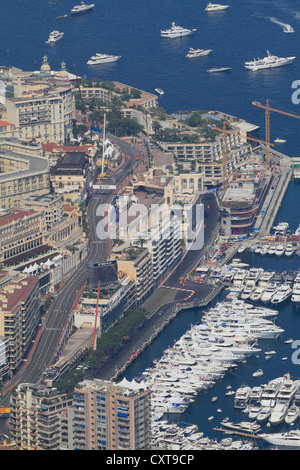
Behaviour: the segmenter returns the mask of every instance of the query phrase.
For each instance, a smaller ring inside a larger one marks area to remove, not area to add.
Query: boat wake
[[[291,25],[287,24],[284,23],[278,20],[274,17],[269,17],[270,21],[276,24],[277,24],[283,28],[283,32],[287,33],[291,33],[294,32],[294,28]]]

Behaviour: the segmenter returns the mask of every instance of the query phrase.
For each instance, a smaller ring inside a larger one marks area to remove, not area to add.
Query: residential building
[[[61,144],[72,137],[73,115],[72,85],[70,81],[66,79],[52,77],[49,70],[44,69],[43,73],[37,74],[32,73],[27,75],[21,73],[14,78],[14,96],[6,99],[6,120],[14,126],[14,136],[21,139],[38,139],[39,141],[48,142],[55,141]]]
[[[40,312],[39,280],[37,276],[29,276],[18,280],[13,281],[3,287],[0,291],[0,336],[9,339],[6,351],[6,355],[9,366],[9,371],[10,375],[16,372],[21,364],[26,353],[28,351],[35,334],[38,325],[40,321]]]
[[[86,153],[70,152],[64,155],[57,161],[56,165],[52,166],[50,172],[50,178],[55,193],[63,195],[64,197],[71,198],[73,192],[76,200],[84,198],[89,192],[92,186],[93,174],[89,162],[89,158]]]
[[[57,389],[38,384],[22,383],[17,386],[10,399],[10,419],[9,424],[11,437],[15,442],[20,450],[35,450],[39,451],[46,450],[50,451],[55,450],[60,450],[63,437],[63,429],[62,424],[65,412],[72,403],[72,399],[66,394],[59,394]]]
[[[13,259],[25,253],[28,255],[32,251],[42,247],[46,241],[47,230],[44,215],[44,213],[40,211],[16,209],[0,213],[0,262],[5,262]]]
[[[135,282],[136,290],[136,303],[140,304],[149,296],[153,289],[153,272],[152,259],[151,255],[147,249],[140,247],[131,246],[126,248],[123,244],[119,247],[115,247],[109,259],[116,259],[117,261],[119,276],[128,275],[131,280]]]
[[[221,229],[221,233],[226,236],[244,236],[250,233],[254,227],[256,219],[259,214],[264,201],[273,179],[273,173],[262,167],[251,167],[238,170],[229,176],[228,187],[222,199],[222,210],[221,214],[222,218]]]
[[[43,194],[50,192],[49,169],[48,159],[41,156],[41,148],[39,144],[33,143],[25,143],[15,139],[7,139],[0,139],[0,208],[5,209],[20,207],[20,200],[24,195]]]
[[[68,412],[69,424],[69,430],[72,424],[72,436],[70,435],[70,443],[69,450],[150,450],[150,425],[151,411],[150,406],[151,394],[150,389],[134,381],[130,382],[125,379],[118,384],[98,379],[82,381],[74,390],[72,410]]]

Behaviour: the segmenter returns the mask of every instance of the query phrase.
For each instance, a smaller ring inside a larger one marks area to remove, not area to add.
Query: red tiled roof
[[[9,214],[2,217],[0,217],[0,226],[3,226],[11,223],[14,221],[18,220],[27,216],[30,215],[34,214],[36,211],[32,210],[16,210],[18,209],[14,210],[10,213]]]
[[[9,122],[1,120],[0,121],[0,127],[13,126],[13,124]]]
[[[11,285],[7,285],[6,288],[10,287],[14,288],[14,292],[10,292],[4,288],[4,289],[0,291],[0,295],[4,295],[7,299],[5,300],[0,299],[0,308],[6,311],[11,311],[17,307],[20,303],[25,302],[35,285],[39,280],[38,276],[29,276],[20,281],[12,282]],[[18,285],[19,287],[13,287]],[[6,305],[3,307],[3,303]]]
[[[43,143],[42,146],[43,151],[47,152],[51,152],[55,149],[59,150],[60,149],[65,152],[82,152],[87,150],[94,146],[90,144],[75,146],[58,145],[57,143],[53,142],[51,143]]]

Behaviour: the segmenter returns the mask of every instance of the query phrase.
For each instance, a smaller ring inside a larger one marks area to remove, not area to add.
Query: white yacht
[[[275,406],[272,410],[269,419],[270,424],[276,425],[282,423],[284,420],[289,408],[289,402],[288,402],[284,400],[282,401],[277,401]]]
[[[229,6],[229,5],[218,4],[208,3],[205,9],[205,11],[219,11],[224,10],[230,7]]]
[[[287,24],[285,24],[283,30],[284,33],[293,33],[295,31],[293,27],[291,25]]]
[[[279,138],[277,138],[273,141],[276,143],[285,143],[286,141],[286,140]]]
[[[265,290],[262,294],[260,299],[263,303],[267,303],[271,302],[271,300],[276,293],[279,288],[279,287],[276,283],[272,282],[270,283],[269,283]]]
[[[164,90],[163,90],[160,88],[155,88],[155,90],[158,94],[163,95],[164,95]]]
[[[175,22],[172,22],[171,27],[169,30],[161,30],[160,33],[162,37],[170,38],[174,38],[186,36],[193,34],[196,30],[197,29],[190,29],[184,28],[175,24]]]
[[[248,386],[242,386],[236,390],[234,401],[234,407],[237,408],[244,408],[247,406],[249,399],[251,391],[251,388]]]
[[[47,44],[54,43],[63,38],[64,34],[64,32],[60,32],[56,30],[55,30],[51,32],[47,41],[46,42]]]
[[[265,290],[265,287],[259,286],[258,287],[254,289],[250,296],[250,300],[254,302],[258,302],[261,298],[262,295]]]
[[[121,58],[121,56],[107,54],[103,54],[97,53],[96,55],[91,57],[87,62],[87,65],[95,65],[107,63],[115,62]]]
[[[284,433],[285,432],[279,433],[274,433],[266,434],[268,433],[259,434],[260,439],[261,438],[270,444],[277,446],[282,447],[293,449],[299,449],[300,447],[300,430],[291,430],[291,431]]]
[[[82,1],[79,5],[75,5],[71,10],[71,14],[77,14],[84,13],[93,9],[95,5],[96,4],[86,4]]]
[[[206,49],[195,49],[191,47],[190,48],[186,56],[188,58],[195,58],[208,55],[208,54],[212,52],[212,50],[210,49],[204,50]]]
[[[275,251],[275,255],[278,256],[282,256],[284,254],[285,250],[284,246],[281,244],[279,244],[276,249]]]
[[[271,244],[268,250],[268,254],[271,255],[275,254],[276,246],[275,244]]]
[[[259,279],[258,285],[266,288],[268,286],[271,281],[272,277],[274,276],[275,272],[263,272]]]
[[[273,55],[271,55],[269,51],[267,51],[267,55],[265,58],[261,59],[253,59],[253,61],[248,61],[244,63],[245,68],[249,70],[256,71],[262,69],[266,69],[278,67],[290,64],[294,61],[296,57],[292,56],[292,57],[281,58],[277,56]]]
[[[260,254],[264,256],[266,254],[267,254],[270,247],[269,245],[264,245],[261,249],[261,250]]]
[[[258,423],[266,421],[270,416],[271,414],[271,408],[269,406],[265,406],[260,409],[260,411],[257,416],[256,419]]]
[[[273,297],[271,299],[271,303],[274,304],[278,304],[283,302],[288,299],[291,295],[292,293],[292,289],[289,285],[285,284],[282,284],[277,290]]]
[[[231,67],[221,67],[217,68],[212,68],[207,70],[208,73],[214,73],[223,72],[231,70]]]
[[[300,408],[295,405],[292,405],[289,409],[285,417],[285,423],[288,424],[294,424],[297,419],[298,419],[300,411],[299,409]]]
[[[287,231],[289,228],[289,224],[286,222],[280,222],[278,225],[273,227],[274,230],[276,235],[285,235]]]
[[[293,255],[294,251],[293,245],[291,244],[287,244],[284,254],[289,257],[289,256]]]
[[[291,301],[295,304],[300,304],[300,281],[296,281],[293,286],[292,293]]]
[[[259,377],[263,375],[263,373],[262,369],[259,369],[251,375],[253,375],[253,377]]]
[[[251,286],[245,286],[244,289],[241,294],[240,297],[242,300],[246,300],[249,299],[253,291],[256,291],[254,290],[256,289]]]
[[[221,423],[226,429],[228,429],[247,432],[254,433],[258,432],[261,428],[258,424],[254,422],[255,423],[244,421],[243,421],[239,423],[235,423],[223,420]]]

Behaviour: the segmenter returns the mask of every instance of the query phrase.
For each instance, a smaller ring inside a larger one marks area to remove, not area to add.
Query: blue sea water
[[[96,6],[92,12],[74,17],[69,14],[76,0],[16,0],[1,6],[0,65],[14,65],[25,70],[38,70],[46,53],[52,69],[58,70],[63,60],[70,72],[74,73],[74,63],[80,76],[88,78],[98,77],[102,80],[115,80],[151,92],[158,86],[166,91],[158,103],[169,113],[184,110],[218,110],[237,116],[261,127],[261,138],[264,138],[264,111],[251,105],[253,100],[263,103],[269,98],[271,107],[300,116],[300,106],[292,102],[293,82],[300,79],[300,2],[295,0],[227,0],[231,7],[223,12],[205,13],[206,0],[154,0],[147,2],[140,0],[93,0]],[[244,417],[233,408],[233,398],[225,396],[226,386],[231,385],[234,390],[244,383],[255,385],[289,372],[293,378],[299,378],[299,366],[291,362],[292,348],[283,341],[292,336],[296,341],[300,335],[300,313],[289,304],[282,307],[276,323],[286,329],[283,337],[273,341],[260,341],[260,347],[264,349],[276,349],[277,355],[269,361],[265,361],[263,355],[252,358],[208,391],[202,394],[180,419],[186,422],[198,424],[200,430],[210,437],[222,438],[221,434],[213,430],[225,415],[235,421]],[[202,310],[196,309],[181,313],[126,372],[126,377],[130,379],[149,366],[154,358],[159,358],[164,350],[201,318]],[[299,119],[273,112],[271,116],[271,139],[284,138],[288,142],[276,148],[290,156],[299,156]],[[300,223],[298,205],[300,185],[293,181],[289,186],[275,221],[288,221],[293,231]],[[254,72],[247,71],[243,66],[244,61],[257,57],[265,57],[267,49],[278,56],[296,56],[295,62],[291,65],[277,69]],[[299,258],[295,255],[289,260],[247,255],[252,265],[262,265],[266,268],[282,270],[299,268]],[[181,26],[198,29],[193,36],[171,40],[160,37],[160,29],[168,29],[173,21]],[[97,52],[117,54],[123,56],[117,63],[91,67],[86,65],[87,59]],[[189,47],[213,49],[212,54],[191,61],[185,57]],[[49,34],[54,28],[64,32],[64,39],[53,45],[44,44]],[[220,66],[232,67],[231,71],[223,74],[207,74],[206,69]],[[284,34],[280,23],[290,24],[296,31],[291,34]],[[260,367],[264,369],[264,376],[253,380],[252,373]],[[212,395],[219,395],[219,400],[213,405],[210,400]],[[213,409],[221,407],[221,416]],[[216,417],[211,422],[207,419],[212,415]],[[67,18],[55,19],[67,13]]]

